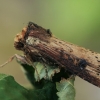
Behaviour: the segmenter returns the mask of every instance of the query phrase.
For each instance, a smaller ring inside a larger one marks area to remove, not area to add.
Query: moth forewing
[[[60,66],[64,68],[66,70],[68,70],[74,74],[76,74],[87,81],[95,85],[100,87],[100,77],[98,73],[99,73],[99,69],[100,61],[99,63],[100,58],[100,54],[98,54],[82,47],[80,47],[76,45],[63,41],[51,35],[48,35],[48,31],[45,29],[39,26],[35,26],[34,23],[29,23],[28,27],[28,31],[25,33],[29,34],[27,36],[26,43],[31,46],[38,51],[37,58],[39,53],[40,56],[45,59],[45,62],[43,63],[52,64],[50,63],[57,65],[55,66]],[[34,25],[34,28],[31,27],[33,27]]]

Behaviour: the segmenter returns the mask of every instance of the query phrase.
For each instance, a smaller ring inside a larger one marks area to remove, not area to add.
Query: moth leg
[[[6,62],[1,65],[0,64],[0,68],[5,66],[5,65],[9,63],[15,58],[17,59],[17,61],[23,64],[27,64],[32,66],[35,70],[37,74],[38,78],[38,82],[40,79],[36,66],[38,64],[34,65],[29,59],[28,60],[26,56],[22,56],[17,54],[14,54],[13,56],[9,58]]]
[[[5,64],[11,62],[15,57],[16,59],[16,60],[22,64],[29,64],[30,66],[30,62],[27,60],[25,55],[21,55],[15,54],[15,55],[9,58],[7,62],[5,62]]]
[[[16,53],[15,55],[9,58],[6,62],[1,65],[0,66],[0,67],[4,67],[4,66],[12,61],[16,56]]]
[[[1,67],[2,67],[9,63],[15,58],[18,60],[16,61],[19,61],[21,63],[28,64],[28,62],[25,58],[25,56],[17,55],[19,54],[14,54],[13,56],[9,58],[6,62],[1,65],[0,66]]]

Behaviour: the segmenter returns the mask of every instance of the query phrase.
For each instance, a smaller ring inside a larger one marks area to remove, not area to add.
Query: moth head
[[[24,46],[24,39],[27,29],[27,27],[26,27],[22,29],[22,32],[18,33],[14,39],[14,47],[19,50],[21,50]]]
[[[19,50],[22,50],[24,46],[24,43],[25,45],[27,38],[28,40],[28,37],[38,38],[39,40],[48,42],[49,39],[47,38],[50,38],[52,35],[50,30],[49,29],[45,29],[40,26],[39,26],[36,24],[32,22],[29,22],[27,26],[28,27],[23,28],[22,31],[18,34],[16,36],[14,40],[14,47]]]

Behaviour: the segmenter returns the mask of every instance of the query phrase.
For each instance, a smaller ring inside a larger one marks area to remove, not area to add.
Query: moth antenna
[[[6,61],[6,62],[1,65],[0,64],[0,68],[5,66],[7,64],[11,62],[15,57],[15,55],[11,57]]]

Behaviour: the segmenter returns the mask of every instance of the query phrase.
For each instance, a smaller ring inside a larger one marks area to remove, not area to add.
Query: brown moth
[[[68,42],[63,41],[53,36],[49,29],[45,29],[32,22],[29,22],[28,26],[24,28],[23,29],[21,33],[17,34],[14,40],[14,47],[18,50],[20,50],[24,52],[24,56],[27,62],[27,63],[31,64],[35,62],[41,62],[46,66],[45,64],[52,66],[52,65],[56,67],[62,68],[66,71],[67,70],[87,81],[99,87],[100,87],[100,54],[98,53],[96,53],[82,47],[80,47],[76,45],[72,44]],[[6,63],[10,62],[16,55],[15,55],[7,62]]]

